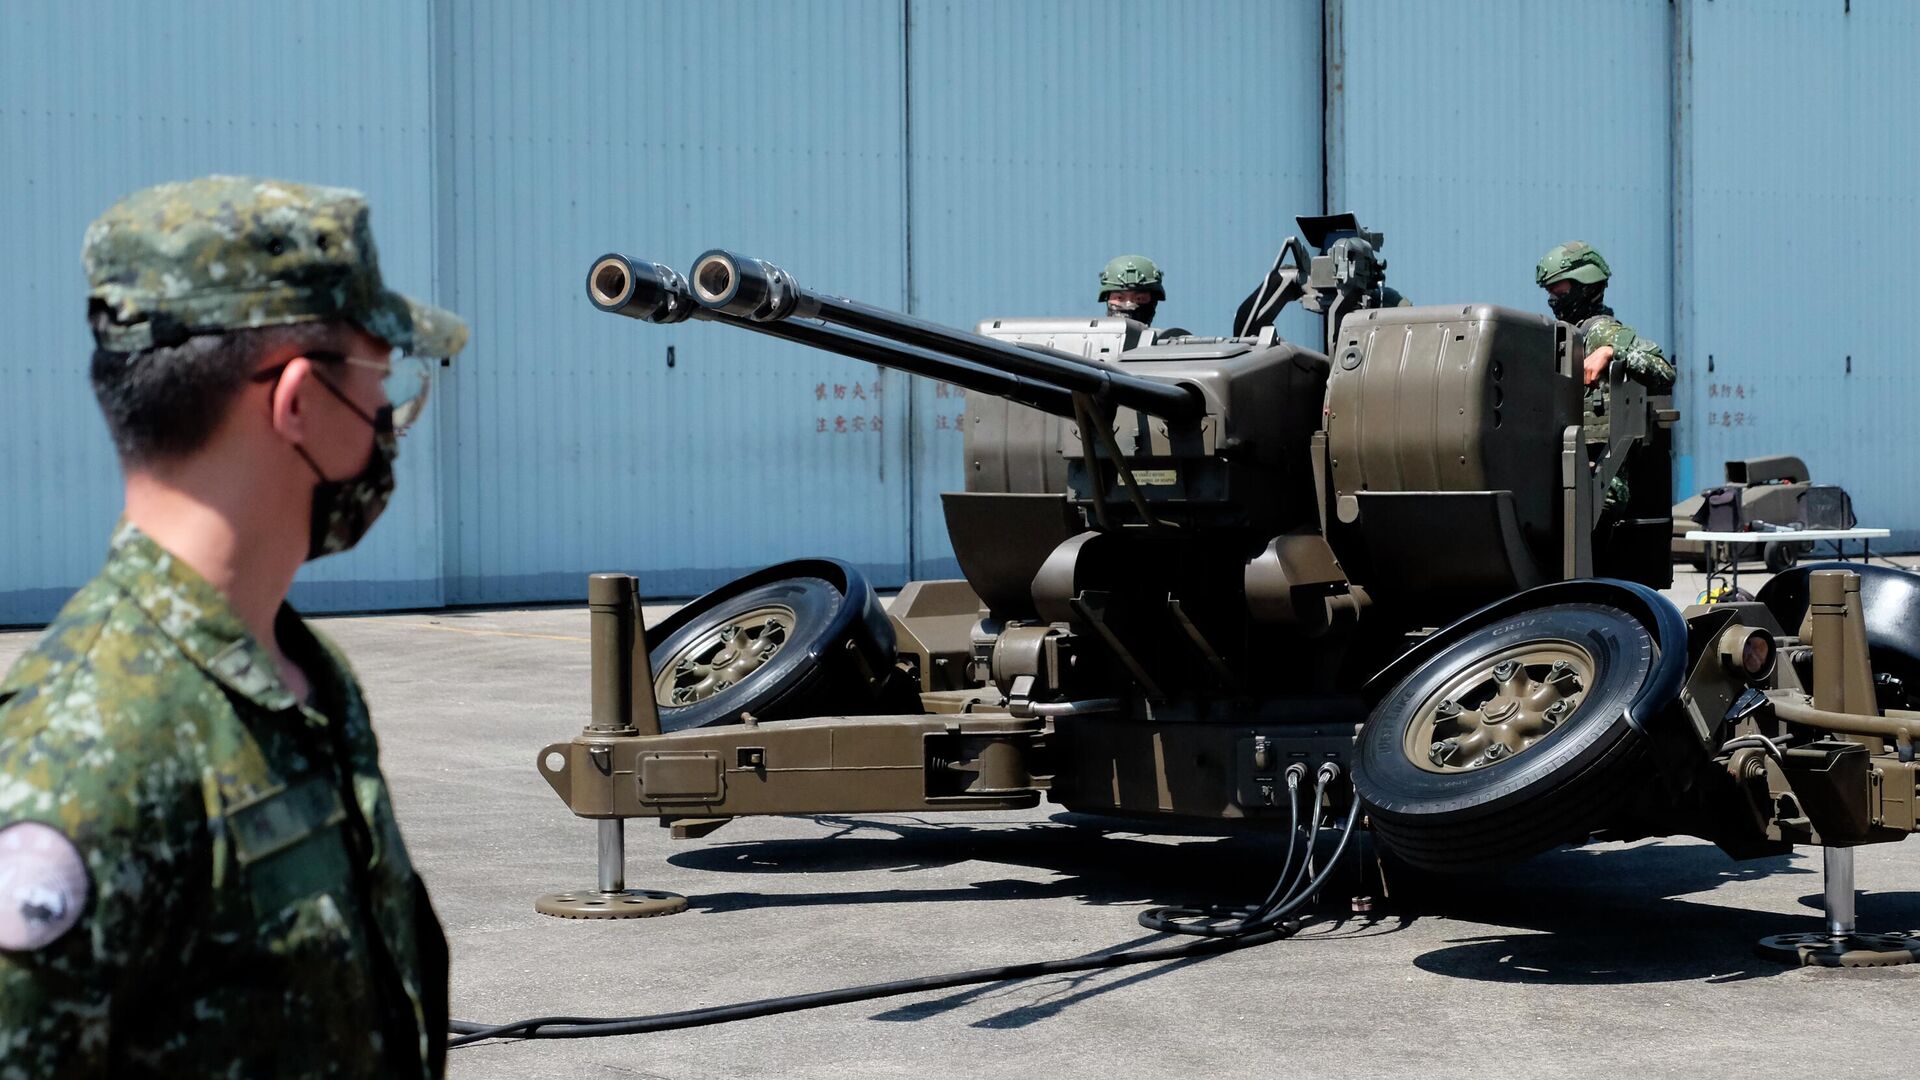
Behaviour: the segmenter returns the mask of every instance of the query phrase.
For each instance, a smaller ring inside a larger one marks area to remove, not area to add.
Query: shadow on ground
[[[1706,845],[1651,843],[1624,849],[1566,848],[1496,873],[1461,879],[1390,873],[1383,921],[1347,919],[1347,898],[1359,883],[1354,875],[1325,894],[1323,938],[1392,931],[1418,920],[1457,921],[1496,931],[1463,936],[1413,958],[1422,970],[1453,978],[1512,983],[1595,985],[1696,981],[1722,983],[1770,976],[1788,970],[1754,955],[1753,943],[1766,935],[1817,928],[1819,896],[1807,898],[1812,912],[1799,916],[1715,903],[1699,896],[1723,886],[1779,874],[1817,875],[1816,863],[1803,855],[1735,862]],[[717,892],[695,898],[695,906],[718,912],[768,907],[1073,898],[1092,905],[1196,904],[1252,901],[1265,892],[1278,868],[1280,846],[1273,834],[1192,834],[1210,838],[1173,845],[1146,839],[1137,823],[1063,813],[1046,824],[986,827],[900,818],[826,817],[835,832],[822,838],[716,844],[670,857],[676,866],[710,872],[767,874],[890,871],[903,876],[900,888],[792,894]],[[1045,871],[1051,880],[987,876],[962,888],[915,889],[913,873],[967,862]],[[1860,909],[1863,926],[1920,926],[1920,892],[1863,893]],[[1057,992],[1022,1006],[1022,1011],[1056,1012],[1089,991],[1080,976],[1059,981]],[[886,1019],[916,1018],[990,992],[988,987],[894,1010]]]

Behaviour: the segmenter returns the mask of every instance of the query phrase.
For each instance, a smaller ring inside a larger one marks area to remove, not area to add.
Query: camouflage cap
[[[1582,241],[1569,241],[1549,249],[1536,266],[1536,284],[1544,288],[1562,280],[1571,280],[1585,284],[1596,284],[1607,281],[1610,275],[1610,267],[1598,251]]]
[[[101,348],[129,353],[176,343],[193,334],[332,320],[349,322],[412,355],[450,358],[464,346],[469,330],[458,316],[387,289],[381,280],[365,197],[353,190],[254,178],[213,176],[155,186],[130,194],[95,220],[87,230],[81,255],[93,297],[106,303],[113,322],[95,333]]]

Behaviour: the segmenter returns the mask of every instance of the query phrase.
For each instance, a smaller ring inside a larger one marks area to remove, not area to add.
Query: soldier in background
[[[384,288],[362,197],[352,191],[222,176],[141,190],[112,207],[87,230],[83,250],[95,342],[91,379],[124,470],[125,508],[100,575],[81,589],[0,686],[0,1056],[6,1075],[314,1075],[439,1077],[445,1068],[447,958],[443,934],[397,828],[361,689],[343,657],[284,601],[303,562],[354,546],[392,494],[396,434],[420,413],[430,371],[419,357],[451,357],[467,337],[459,319]]]
[[[1651,393],[1662,394],[1671,391],[1676,374],[1656,343],[1639,335],[1618,319],[1604,301],[1610,270],[1602,255],[1585,242],[1572,241],[1551,248],[1536,266],[1536,283],[1547,291],[1549,307],[1556,318],[1573,324],[1584,337],[1586,352],[1584,383],[1596,389],[1604,402],[1604,376],[1611,361],[1617,357],[1626,364],[1629,375],[1646,386]]]
[[[1628,376],[1644,385],[1652,395],[1670,393],[1676,374],[1658,346],[1619,320],[1604,300],[1611,269],[1598,251],[1582,241],[1572,241],[1552,247],[1536,266],[1536,283],[1547,291],[1550,310],[1557,319],[1573,324],[1583,339],[1586,352],[1583,374],[1586,418],[1590,421],[1607,413],[1607,369],[1614,359],[1624,362]],[[1630,495],[1625,477],[1616,474],[1609,482],[1603,513],[1626,504]]]
[[[1123,255],[1109,261],[1100,274],[1098,299],[1104,303],[1108,317],[1125,317],[1151,327],[1159,303],[1166,298],[1162,273],[1152,260],[1140,255]]]

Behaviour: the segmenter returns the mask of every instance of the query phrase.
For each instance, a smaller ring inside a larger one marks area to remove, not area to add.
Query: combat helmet
[[[1541,259],[1536,268],[1536,284],[1543,288],[1565,279],[1587,285],[1594,285],[1606,282],[1610,276],[1610,269],[1604,257],[1591,246],[1581,241],[1570,241],[1551,248]]]
[[[1105,300],[1110,292],[1122,290],[1138,290],[1147,292],[1162,301],[1166,298],[1161,271],[1153,261],[1141,255],[1123,255],[1110,260],[1100,273],[1098,299]]]

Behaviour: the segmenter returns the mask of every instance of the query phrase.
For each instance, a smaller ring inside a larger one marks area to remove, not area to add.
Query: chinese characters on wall
[[[836,435],[882,433],[886,428],[881,406],[883,384],[878,380],[870,382],[833,383],[820,382],[814,389],[816,412],[814,433],[818,435]],[[931,414],[931,426],[936,430],[961,431],[965,407],[965,390],[940,381],[934,388],[935,407]]]
[[[1703,414],[1708,427],[1734,428],[1755,427],[1760,421],[1752,400],[1756,397],[1756,388],[1750,384],[1716,383],[1707,384],[1707,406]]]

